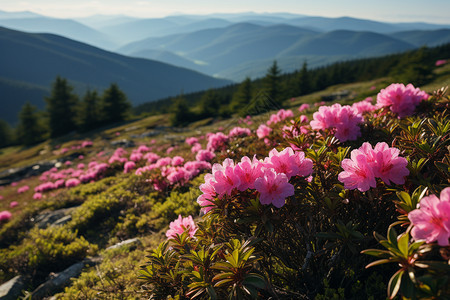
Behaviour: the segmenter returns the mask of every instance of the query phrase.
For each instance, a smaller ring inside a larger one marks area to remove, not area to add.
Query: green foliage
[[[13,134],[12,129],[8,123],[3,120],[0,119],[0,148],[2,148],[11,145],[13,142]]]
[[[45,229],[40,229],[36,228],[32,229],[20,245],[11,246],[7,249],[2,249],[2,255],[0,255],[0,265],[2,270],[7,270],[6,273],[18,271],[25,274],[33,272],[36,278],[40,278],[51,271],[56,272],[60,271],[81,260],[88,255],[94,254],[97,250],[97,246],[88,243],[82,236],[78,237],[77,231],[72,231],[60,226],[58,227],[49,227]],[[11,269],[14,265],[14,270]]]
[[[268,70],[266,75],[264,79],[264,83],[265,91],[267,94],[267,96],[270,100],[280,104],[282,101],[283,93],[281,85],[281,77],[280,75],[281,71],[278,66],[276,61],[274,61],[272,65]]]
[[[100,102],[101,100],[96,91],[87,90],[80,104],[80,107],[78,111],[78,121],[80,130],[84,132],[91,130],[97,127],[101,122],[101,115]]]
[[[252,88],[252,84],[251,80],[248,76],[239,86],[236,92],[233,96],[232,100],[230,104],[230,109],[232,112],[236,112],[242,117],[244,117],[249,113],[244,109],[249,106],[252,101],[253,97]]]
[[[192,113],[188,104],[183,96],[180,96],[180,97],[176,99],[170,108],[170,110],[172,114],[170,118],[171,124],[174,126],[180,126],[185,125],[190,122],[194,120],[194,114]]]
[[[50,137],[54,138],[68,133],[76,129],[76,110],[78,103],[78,97],[73,92],[73,88],[68,84],[67,80],[58,76],[53,84],[51,92],[51,96],[46,98],[47,106],[47,111],[49,119],[49,123]]]
[[[127,117],[131,109],[131,105],[125,94],[121,91],[116,83],[112,83],[109,88],[104,91],[101,101],[101,119],[103,123],[107,124],[124,121]]]
[[[37,143],[43,140],[44,129],[39,122],[39,117],[35,107],[28,102],[26,102],[22,108],[19,114],[19,123],[17,127],[17,138],[20,143],[24,145],[29,146]]]

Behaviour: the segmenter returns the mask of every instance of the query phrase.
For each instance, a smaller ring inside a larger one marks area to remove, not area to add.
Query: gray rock
[[[129,239],[118,243],[114,245],[107,248],[105,249],[107,250],[116,249],[122,247],[129,244],[130,248],[135,248],[139,245],[142,245],[141,241],[137,238],[132,238],[134,239]]]
[[[71,266],[63,271],[59,273],[53,274],[51,279],[38,286],[32,293],[32,299],[41,299],[55,294],[63,290],[64,287],[68,286],[71,282],[71,278],[76,278],[81,274],[82,270],[85,266],[92,266],[100,262],[102,258],[96,257],[98,258],[86,259]]]
[[[61,225],[66,223],[72,219],[71,215],[70,214],[78,207],[69,207],[71,208],[66,208],[48,212],[43,212],[36,216],[35,219],[36,225],[40,228],[45,228],[48,226],[57,225]]]
[[[18,275],[0,286],[0,300],[16,300],[22,293],[23,288],[24,290],[25,284],[25,283],[22,277],[23,276]]]
[[[135,147],[135,143],[132,140],[122,139],[121,140],[113,141],[111,143],[112,146],[119,147],[123,147],[128,148]]]

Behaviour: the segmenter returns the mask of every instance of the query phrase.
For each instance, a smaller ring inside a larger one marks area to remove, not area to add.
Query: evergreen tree
[[[102,121],[107,124],[115,122],[119,122],[125,120],[129,113],[131,108],[131,105],[126,96],[119,88],[117,84],[113,82],[109,88],[104,91],[102,99],[101,109]]]
[[[214,117],[218,115],[219,115],[219,108],[221,104],[221,102],[219,96],[215,90],[207,90],[201,97],[199,101],[200,116],[204,118],[205,117]]]
[[[239,86],[237,91],[234,94],[232,100],[230,104],[230,110],[233,112],[237,112],[240,116],[244,116],[248,114],[247,113],[244,109],[249,106],[252,100],[252,84],[251,80],[248,76]]]
[[[269,68],[267,73],[264,79],[264,85],[266,93],[270,100],[276,102],[274,103],[281,104],[282,102],[281,77],[280,74],[281,72],[279,68],[276,61],[274,61],[274,62],[270,68]]]
[[[13,142],[13,137],[12,130],[9,124],[5,121],[1,119],[0,120],[0,148],[2,148],[11,145]]]
[[[67,80],[58,76],[55,81],[52,88],[51,96],[46,98],[47,106],[47,110],[49,118],[49,123],[50,137],[57,137],[68,133],[76,129],[76,110],[78,102],[77,96],[72,92],[73,88],[67,83]]]
[[[81,103],[79,113],[79,124],[81,131],[88,131],[93,129],[97,127],[100,123],[100,116],[99,105],[100,99],[96,91],[92,91],[88,90],[84,96]]]
[[[189,106],[186,100],[183,96],[184,95],[180,95],[174,102],[170,108],[170,112],[172,113],[170,117],[171,124],[174,126],[180,126],[185,125],[192,121],[193,119],[193,114],[190,110]]]
[[[311,85],[311,81],[309,73],[307,68],[307,64],[305,60],[302,66],[302,67],[302,68],[298,74],[297,73],[296,88],[297,96],[299,96],[307,94],[311,92],[312,90]]]
[[[39,123],[39,119],[38,114],[35,107],[28,102],[26,102],[19,113],[19,123],[17,129],[17,134],[18,142],[27,146],[35,144],[43,140],[42,135],[43,137],[43,130]]]

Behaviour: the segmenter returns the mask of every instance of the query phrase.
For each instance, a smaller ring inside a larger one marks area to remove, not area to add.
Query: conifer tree
[[[170,118],[171,124],[174,126],[178,126],[185,125],[193,120],[193,115],[186,100],[183,96],[184,95],[180,95],[174,102],[170,108],[170,111],[172,114]]]
[[[200,115],[202,117],[213,117],[218,115],[219,113],[219,109],[221,102],[219,96],[215,90],[210,89],[212,90],[207,90],[201,97],[199,101]]]
[[[85,94],[80,105],[79,116],[79,124],[81,131],[87,131],[91,130],[95,128],[99,125],[101,120],[100,117],[99,104],[100,106],[100,99],[96,91],[87,90]]]
[[[237,112],[239,115],[244,116],[248,113],[244,111],[245,107],[249,106],[252,100],[252,83],[250,78],[246,76],[246,79],[239,85],[238,89],[234,94],[232,100],[230,104],[230,110],[233,112]]]
[[[112,83],[109,88],[104,91],[102,99],[101,108],[102,121],[106,124],[115,122],[119,122],[125,120],[129,113],[131,108],[131,105],[127,98],[125,94],[121,91],[116,83]]]
[[[13,138],[12,129],[9,124],[5,121],[1,119],[0,120],[0,148],[2,148],[8,146],[13,143]]]
[[[17,134],[18,142],[24,145],[29,146],[37,143],[43,140],[42,136],[43,134],[43,130],[39,123],[39,119],[38,114],[35,107],[28,102],[26,102],[22,107],[21,111],[19,113],[19,123],[17,129]]]
[[[264,79],[264,85],[266,93],[270,100],[275,102],[275,103],[279,104],[283,103],[282,102],[281,76],[280,75],[281,71],[278,66],[276,61],[275,60],[270,68],[269,68],[267,73]]]
[[[67,80],[58,76],[52,86],[51,96],[46,98],[49,123],[50,137],[57,137],[68,133],[76,129],[76,110],[78,102],[77,96],[72,93],[73,89],[67,82]]]
[[[302,68],[298,74],[297,75],[296,86],[296,90],[297,96],[299,96],[307,94],[312,91],[311,85],[311,81],[309,73],[307,68],[307,64],[305,60],[302,66],[302,67]]]

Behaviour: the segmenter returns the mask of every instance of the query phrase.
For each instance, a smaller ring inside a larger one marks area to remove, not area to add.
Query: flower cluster
[[[267,125],[270,126],[270,125],[278,123],[284,121],[285,119],[294,117],[294,115],[292,111],[291,110],[287,110],[281,109],[276,114],[272,114],[270,117],[269,121],[267,121]]]
[[[222,197],[225,195],[232,195],[233,191],[244,191],[248,189],[254,189],[258,191],[260,196],[260,202],[265,205],[272,204],[276,207],[280,207],[284,205],[286,197],[294,195],[294,187],[289,183],[289,179],[294,176],[311,176],[313,164],[311,160],[306,158],[303,152],[295,152],[289,147],[280,152],[275,149],[271,150],[268,157],[265,158],[264,161],[258,160],[255,156],[251,159],[245,155],[237,165],[230,159],[226,158],[222,164],[214,164],[212,168],[212,173],[205,176],[205,183],[200,186],[200,190],[204,193],[196,199],[205,213],[212,209],[213,201],[214,197]]]
[[[449,246],[450,230],[450,186],[441,191],[440,198],[433,195],[422,198],[419,204],[420,208],[414,210],[408,213],[408,217],[414,227],[412,228],[411,235],[416,240],[425,240],[428,244],[437,241],[440,246]]]
[[[180,215],[179,215],[178,219],[175,220],[171,222],[169,226],[169,229],[166,233],[167,238],[175,238],[177,234],[180,235],[186,231],[187,230],[188,230],[189,236],[193,237],[198,228],[195,223],[192,217],[193,216],[189,216],[184,218]]]
[[[430,97],[427,93],[415,87],[411,84],[406,85],[398,83],[394,83],[383,89],[378,93],[377,98],[377,108],[386,107],[390,107],[390,109],[393,113],[397,114],[399,118],[412,115],[419,103],[423,100],[426,100]]]
[[[342,106],[339,104],[335,104],[331,106],[321,106],[318,111],[313,114],[313,119],[310,123],[312,129],[319,130],[331,129],[334,130],[335,136],[342,142],[350,140],[356,140],[361,134],[359,124],[363,122],[363,119],[357,110],[349,106]]]
[[[341,164],[344,171],[338,175],[338,179],[343,183],[346,189],[357,189],[364,192],[370,189],[370,187],[376,187],[376,178],[380,178],[385,183],[389,186],[391,181],[396,184],[403,184],[405,181],[405,177],[410,173],[406,166],[408,163],[405,158],[399,156],[400,152],[398,148],[390,147],[385,143],[378,143],[373,150],[372,145],[366,142],[358,149],[351,151],[351,159],[344,159]]]

